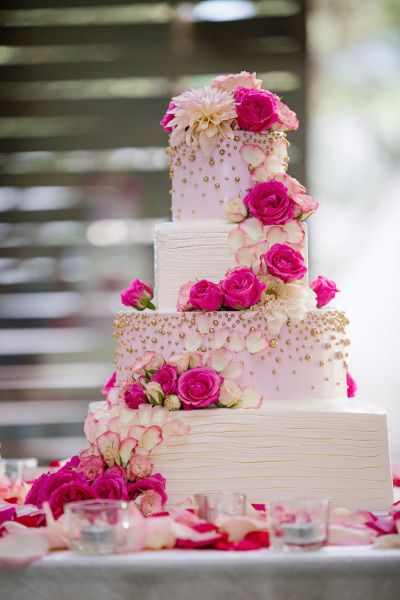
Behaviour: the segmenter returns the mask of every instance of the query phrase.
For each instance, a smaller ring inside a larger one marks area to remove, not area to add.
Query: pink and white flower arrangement
[[[257,331],[249,333],[246,338],[240,334],[230,336],[230,340],[227,344],[227,333],[222,337],[218,331],[221,340],[216,344],[218,348],[206,355],[196,350],[204,343],[202,333],[194,333],[186,339],[186,348],[194,348],[183,353],[171,356],[160,369],[148,371],[139,377],[133,372],[121,386],[121,400],[124,406],[129,409],[125,399],[125,390],[130,390],[133,385],[141,387],[146,398],[145,403],[139,405],[139,411],[144,411],[149,404],[158,409],[172,411],[204,408],[213,406],[228,407],[255,408],[260,406],[263,396],[252,386],[241,387],[235,380],[242,374],[242,363],[234,359],[233,354],[245,348],[251,355],[265,350],[268,343],[266,337]],[[119,442],[114,440],[113,451],[116,453],[105,459],[110,463],[118,464]],[[124,435],[137,437],[137,433],[128,429]],[[96,435],[102,430],[93,429]],[[223,347],[226,343],[232,350]]]
[[[121,301],[124,306],[132,307],[140,311],[146,309],[156,310],[152,302],[153,296],[153,290],[151,286],[139,279],[135,279],[130,284],[121,294]]]
[[[334,281],[327,278],[324,276],[320,275],[310,283],[310,287],[312,288],[315,293],[317,297],[317,307],[320,308],[326,306],[336,295],[339,291]]]
[[[189,288],[189,299],[185,306],[185,310],[212,311],[223,309],[243,310],[251,307],[258,303],[265,286],[257,277],[253,271],[247,267],[237,267],[227,272],[225,278],[218,283],[205,280],[192,284]],[[177,310],[179,310],[180,304],[178,300]],[[184,284],[182,287],[186,288],[188,284]]]
[[[210,155],[217,143],[218,137],[222,137],[232,139],[234,134],[232,127],[233,122],[236,117],[235,105],[233,95],[222,89],[207,87],[196,89],[191,89],[173,98],[173,108],[169,108],[168,113],[173,115],[172,119],[168,121],[168,127],[172,129],[170,136],[170,145],[177,146],[185,141],[188,146],[199,146],[205,155]]]
[[[213,79],[211,87],[191,89],[173,98],[169,105],[165,114],[160,122],[163,129],[170,134],[170,142],[172,146],[177,146],[183,142],[190,146],[199,146],[205,155],[211,154],[217,142],[218,136],[232,139],[234,130],[238,128],[248,131],[257,132],[296,130],[298,126],[298,120],[295,114],[282,102],[278,96],[268,91],[261,89],[262,81],[256,78],[256,74],[243,71],[236,74],[223,75]]]
[[[306,194],[306,188],[295,179],[285,173],[275,173],[272,177],[260,178],[243,199],[238,198],[228,201],[226,208],[226,215],[229,222],[238,223],[249,217],[253,217],[259,220],[265,226],[282,225],[293,219],[304,220],[317,210],[319,204]]]

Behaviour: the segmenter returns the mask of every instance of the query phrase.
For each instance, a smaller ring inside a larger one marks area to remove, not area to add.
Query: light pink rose
[[[164,506],[168,498],[165,490],[166,486],[166,480],[161,474],[157,473],[151,476],[141,479],[133,483],[128,484],[128,492],[130,500],[135,500],[142,494],[150,490],[152,490],[160,495],[161,501],[161,506]]]
[[[153,468],[153,465],[148,455],[134,454],[131,457],[127,466],[127,472],[128,480],[133,481],[137,479],[141,479],[146,478],[150,476]]]
[[[142,494],[139,498],[139,508],[143,515],[147,517],[154,515],[162,511],[162,499],[161,495],[157,492],[153,490],[148,490]]]
[[[173,120],[175,116],[172,111],[176,107],[175,103],[171,101],[164,116],[163,117],[160,122],[160,124],[165,132],[167,133],[171,133],[173,128],[169,126],[169,122]]]
[[[260,89],[262,85],[262,80],[256,78],[256,73],[250,73],[246,71],[241,71],[240,73],[223,75],[218,76],[213,79],[212,83],[212,87],[226,90],[226,91],[230,92],[234,91],[237,87],[250,88],[255,88]]]
[[[347,391],[347,395],[350,399],[351,398],[355,396],[357,391],[357,387],[358,387],[355,381],[352,377],[348,371],[347,371],[346,375]]]
[[[335,297],[336,293],[341,291],[337,289],[335,282],[326,278],[325,276],[320,275],[310,283],[310,287],[315,293],[317,297],[317,307],[320,308],[326,305]]]
[[[192,308],[189,299],[191,287],[195,284],[191,281],[188,281],[181,286],[179,290],[177,304],[177,312],[181,312],[193,309]]]
[[[243,199],[238,197],[239,198],[233,198],[228,200],[225,211],[227,218],[230,223],[238,223],[244,220],[247,216],[247,209],[244,204]]]
[[[128,389],[124,391],[124,401],[128,408],[133,409],[137,409],[140,404],[146,403],[146,396],[143,389],[140,384],[135,382]]]
[[[267,252],[261,256],[261,260],[264,262],[269,274],[279,278],[284,282],[288,282],[299,279],[302,279],[307,271],[302,254],[287,244],[274,244]]]
[[[156,370],[162,367],[165,361],[162,356],[153,351],[147,351],[135,361],[131,368],[132,373],[140,375],[145,375],[145,371]]]
[[[276,108],[278,116],[278,122],[271,129],[278,131],[293,130],[297,130],[299,125],[299,121],[295,112],[293,111],[284,103],[277,97],[277,106]]]
[[[221,308],[223,300],[223,294],[219,285],[213,282],[202,279],[194,284],[190,289],[189,298],[190,305],[196,310],[202,311],[215,311]]]
[[[250,190],[244,199],[244,202],[248,209],[250,215],[256,218],[264,225],[283,225],[293,218],[295,206],[293,200],[289,197],[287,187],[281,182],[274,180],[258,183]]]
[[[259,280],[252,270],[246,267],[237,267],[227,273],[226,277],[221,283],[221,288],[224,294],[224,306],[237,310],[245,309],[256,304],[260,300],[262,293],[265,288],[265,284]]]
[[[90,455],[88,456],[80,457],[80,461],[77,468],[77,472],[82,472],[88,482],[91,483],[96,479],[101,476],[104,472],[105,468],[103,460],[100,455]]]
[[[218,401],[222,379],[214,370],[204,367],[199,367],[183,372],[178,381],[178,395],[185,409],[196,409],[203,408]]]
[[[168,359],[168,363],[176,367],[179,375],[184,371],[190,368],[194,368],[203,364],[203,357],[201,352],[186,352],[178,354],[172,356]]]
[[[151,376],[151,380],[159,383],[165,395],[173,394],[177,391],[178,372],[176,367],[170,364],[165,364]]]
[[[155,306],[151,301],[153,297],[153,288],[139,279],[135,279],[121,294],[121,301],[124,306],[130,306],[139,310],[143,310],[147,308],[154,310]]]
[[[271,128],[280,119],[277,111],[278,99],[276,95],[268,91],[256,89],[251,89],[243,87],[239,87],[234,90],[234,95],[236,103],[237,119],[240,129],[248,131],[259,132],[266,131]]]

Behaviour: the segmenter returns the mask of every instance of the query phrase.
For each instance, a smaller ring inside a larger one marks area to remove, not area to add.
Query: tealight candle
[[[199,517],[211,522],[216,522],[219,518],[233,516],[242,516],[246,514],[247,500],[244,494],[234,492],[230,493],[220,492],[222,493],[199,494],[195,494],[194,498],[195,500],[196,511]]]
[[[327,537],[328,517],[329,501],[325,499],[320,500],[308,499],[295,499],[291,500],[282,500],[271,502],[271,531],[273,546],[276,549],[283,549],[287,551],[294,551],[311,550],[321,548],[324,544]]]

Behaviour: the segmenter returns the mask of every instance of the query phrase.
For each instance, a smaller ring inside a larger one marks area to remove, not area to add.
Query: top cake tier
[[[265,153],[265,160],[262,166],[264,176],[285,172],[288,164],[288,142],[285,134],[281,132],[257,133],[240,130],[235,130],[233,139],[220,136],[210,156],[205,154],[200,147],[190,147],[184,142],[177,146],[170,146],[167,151],[170,164],[170,175],[172,182],[172,220],[183,220],[226,219],[226,203],[231,199],[244,197],[257,181],[257,174],[246,159],[246,150],[250,151],[256,146]]]

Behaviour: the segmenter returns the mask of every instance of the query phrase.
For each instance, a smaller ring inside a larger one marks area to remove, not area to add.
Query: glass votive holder
[[[317,499],[296,498],[292,499],[275,500],[270,502],[271,536],[273,549],[281,549],[285,551],[306,551],[318,549],[325,545],[327,538],[328,531],[329,503],[329,499]]]
[[[89,554],[113,554],[124,548],[127,531],[129,529],[128,506],[126,502],[106,499],[100,501],[96,499],[70,503],[65,506],[67,536],[70,549],[79,552]]]
[[[233,516],[242,516],[246,515],[247,504],[246,495],[244,494],[233,492],[220,492],[222,493],[198,494],[194,494],[194,501],[196,513],[200,518],[214,523],[223,518]]]
[[[26,470],[36,467],[38,463],[37,459],[33,458],[23,458],[19,459],[0,459],[0,478],[3,477],[7,478],[10,483],[13,484],[20,483],[26,479]]]

